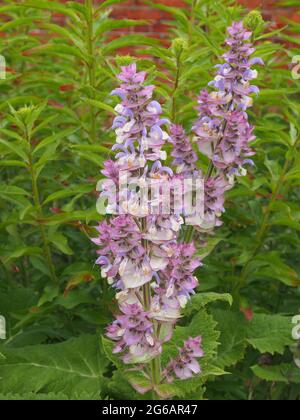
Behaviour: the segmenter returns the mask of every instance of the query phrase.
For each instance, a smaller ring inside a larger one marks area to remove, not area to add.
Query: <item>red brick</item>
[[[177,7],[187,7],[187,5],[184,1],[180,0],[161,0],[161,3],[168,6]]]
[[[140,33],[146,33],[153,32],[153,26],[154,25],[150,24],[146,26],[137,26],[133,28],[132,29],[133,32]]]
[[[171,16],[169,14],[163,11],[153,8],[139,6],[133,7],[128,7],[116,6],[113,10],[112,16],[119,18],[143,19],[154,20],[158,20],[166,18],[168,18]]]

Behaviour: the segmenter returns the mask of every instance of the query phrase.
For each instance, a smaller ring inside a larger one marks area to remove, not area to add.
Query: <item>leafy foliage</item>
[[[86,336],[84,335],[78,338],[71,339],[63,343],[47,345],[32,346],[21,348],[1,348],[0,368],[1,374],[0,389],[3,394],[8,394],[13,393],[22,395],[27,393],[40,394],[45,394],[52,393],[69,397],[75,399],[79,399],[85,395],[92,397],[99,396],[107,363],[100,352],[97,336]]]
[[[220,61],[225,30],[230,22],[246,17],[246,11],[234,1],[186,0],[186,8],[169,7],[156,1],[146,3],[170,13],[170,47],[137,33],[116,37],[114,30],[149,24],[143,20],[112,19],[111,7],[123,0],[106,0],[96,7],[92,2],[18,1],[8,0],[0,8],[0,54],[5,57],[7,66],[6,80],[0,80],[1,101],[0,106],[0,312],[7,320],[7,337],[0,346],[0,400],[37,399],[128,399],[153,398],[147,378],[125,368],[112,353],[112,342],[99,338],[116,310],[112,292],[93,265],[95,256],[89,240],[99,216],[95,208],[96,194],[95,189],[103,162],[110,154],[112,139],[109,129],[116,102],[108,94],[115,83],[119,66],[134,59],[123,55],[124,47],[134,48],[139,67],[148,71],[169,118],[189,129],[195,117],[196,96],[211,78],[213,65]],[[202,335],[205,354],[202,365],[202,376],[186,381],[157,387],[156,391],[162,398],[185,399],[300,399],[299,370],[292,359],[298,350],[291,339],[291,317],[299,312],[300,285],[299,140],[300,127],[299,80],[291,77],[290,63],[299,53],[300,24],[287,20],[287,28],[273,30],[268,23],[258,23],[254,31],[258,54],[266,63],[259,76],[261,92],[252,116],[257,128],[255,167],[228,193],[223,226],[212,236],[204,237],[197,254],[205,256],[204,265],[197,273],[200,285],[170,343],[165,346],[164,364],[176,353],[183,340],[191,335]],[[205,170],[209,162],[199,155],[198,168]],[[134,390],[137,385],[145,389],[142,397]],[[289,7],[298,2],[285,2],[284,6]]]

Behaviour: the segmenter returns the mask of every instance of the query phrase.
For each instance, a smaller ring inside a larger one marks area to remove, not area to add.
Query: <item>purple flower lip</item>
[[[165,377],[167,378],[168,382],[174,382],[174,376],[180,379],[184,380],[189,379],[198,374],[201,373],[201,368],[199,363],[196,359],[204,357],[204,352],[201,347],[202,342],[202,338],[200,336],[195,338],[191,337],[184,342],[183,348],[179,349],[179,354],[175,359],[171,359],[167,367],[164,372]]]
[[[153,333],[153,325],[150,319],[149,313],[143,310],[140,304],[127,304],[119,306],[124,315],[117,316],[117,318],[107,329],[106,335],[115,342],[114,353],[119,353],[127,351],[123,359],[125,363],[130,363],[133,357],[142,357],[149,352],[153,356],[162,350],[158,342],[156,344]]]

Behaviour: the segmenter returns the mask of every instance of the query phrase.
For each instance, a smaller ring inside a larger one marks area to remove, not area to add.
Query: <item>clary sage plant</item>
[[[251,41],[252,33],[244,27],[243,22],[235,22],[228,28],[227,51],[224,55],[224,63],[217,66],[217,74],[207,90],[201,91],[198,101],[199,116],[192,129],[191,135],[187,134],[182,126],[173,124],[162,116],[162,106],[152,98],[156,86],[146,84],[147,72],[138,72],[135,63],[123,67],[118,77],[121,86],[111,93],[119,97],[121,102],[115,109],[118,115],[113,122],[117,141],[113,148],[115,159],[107,161],[102,174],[107,178],[102,185],[101,197],[108,200],[107,213],[112,215],[98,225],[98,236],[92,240],[99,247],[97,263],[101,268],[102,275],[115,290],[119,308],[116,319],[107,329],[106,336],[114,342],[113,353],[119,355],[125,365],[134,365],[136,370],[143,372],[144,378],[149,380],[146,386],[133,382],[135,389],[141,393],[153,390],[160,394],[160,386],[178,379],[185,380],[201,374],[201,359],[204,355],[201,334],[186,339],[176,355],[162,365],[163,345],[171,339],[175,327],[199,284],[194,271],[202,265],[201,259],[195,255],[198,245],[197,240],[193,241],[194,232],[207,232],[222,224],[220,217],[224,211],[225,192],[234,186],[235,178],[247,174],[246,165],[253,165],[251,142],[255,139],[253,129],[248,120],[247,109],[253,105],[253,95],[259,94],[259,89],[251,82],[258,77],[252,66],[264,64],[260,58],[251,58],[255,51]],[[205,175],[197,168],[197,154],[193,148],[195,144],[210,160],[208,171]],[[195,205],[187,209],[185,197],[180,201],[181,192],[188,193]],[[169,166],[165,147],[169,142],[172,146],[171,156],[173,160]],[[156,190],[157,194],[150,194],[149,186]],[[169,201],[168,212],[165,205],[168,197]]]

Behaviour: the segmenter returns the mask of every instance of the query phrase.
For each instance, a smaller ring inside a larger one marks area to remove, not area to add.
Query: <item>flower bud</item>
[[[253,10],[245,17],[244,22],[245,27],[250,30],[256,34],[257,34],[261,33],[264,26],[264,20],[261,14],[258,10]]]
[[[172,51],[176,57],[180,56],[184,50],[186,50],[188,47],[187,41],[185,39],[181,38],[177,38],[172,42],[171,49]]]
[[[116,64],[120,67],[127,66],[134,62],[135,61],[134,58],[129,55],[125,55],[127,56],[117,56],[116,59]]]

